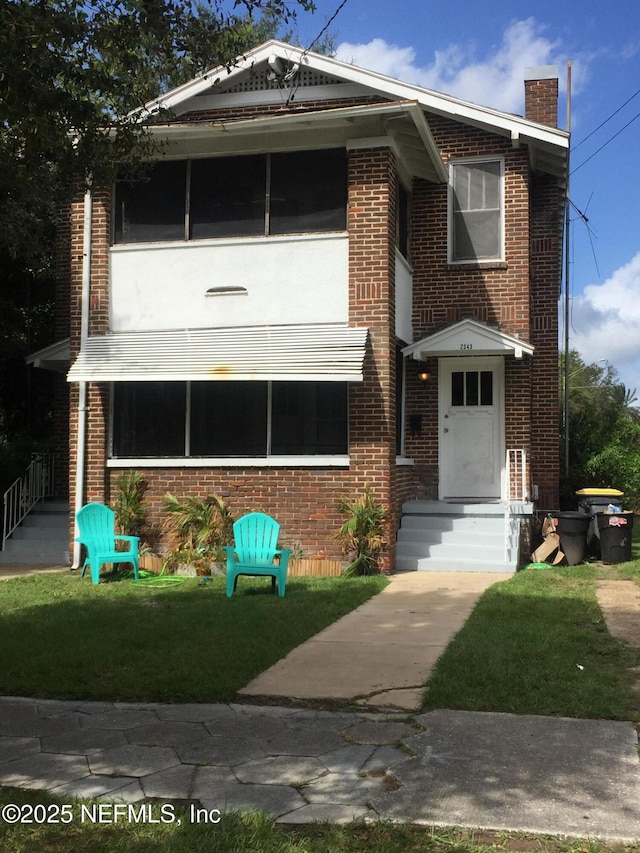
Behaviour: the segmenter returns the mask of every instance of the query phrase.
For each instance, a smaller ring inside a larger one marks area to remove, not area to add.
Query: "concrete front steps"
[[[505,509],[503,503],[451,503],[435,501],[410,501],[403,505],[401,527],[398,533],[396,552],[396,570],[438,571],[467,571],[512,573],[516,570],[518,562],[520,517],[510,515],[509,523],[505,523]]]
[[[5,549],[0,552],[0,564],[42,564],[69,565],[69,506],[66,501],[44,500],[38,503],[5,543]]]

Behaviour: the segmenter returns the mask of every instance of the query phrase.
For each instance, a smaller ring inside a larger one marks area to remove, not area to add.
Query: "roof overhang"
[[[528,145],[532,167],[549,172],[563,179],[566,173],[569,144],[569,132],[528,120],[520,116],[479,105],[395,79],[391,77],[275,40],[271,40],[248,52],[233,63],[208,70],[191,81],[150,102],[131,116],[140,121],[149,121],[166,109],[176,116],[199,108],[215,109],[215,102],[219,99],[227,106],[227,94],[234,83],[252,77],[259,68],[280,63],[291,71],[288,84],[271,94],[282,102],[293,92],[298,96],[302,90],[297,89],[297,73],[315,73],[341,84],[333,87],[335,91],[333,97],[338,97],[340,89],[351,95],[355,86],[363,93],[393,101],[415,101],[424,111],[438,115],[509,138],[514,146]]]
[[[430,357],[447,356],[514,355],[517,359],[534,353],[534,346],[499,330],[471,320],[464,320],[405,347],[402,351],[405,356],[409,356],[419,361],[423,361]]]
[[[57,372],[67,372],[70,360],[70,340],[67,338],[39,350],[26,357],[26,363],[35,367],[51,370]]]
[[[313,381],[362,382],[368,330],[339,324],[322,325],[274,326],[113,333],[89,338],[68,374],[68,381],[110,382],[115,381]]]
[[[447,171],[422,109],[415,100],[394,102],[264,116],[226,121],[189,122],[151,125],[148,130],[156,140],[162,143],[162,159],[233,155],[241,151],[245,154],[313,148],[346,147],[394,147],[405,169],[413,176],[440,183],[447,182]]]

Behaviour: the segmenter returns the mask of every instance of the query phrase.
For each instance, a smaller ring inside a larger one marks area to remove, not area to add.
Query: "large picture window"
[[[133,182],[117,181],[115,189],[114,242],[122,243],[246,236],[261,236],[346,230],[347,160],[344,148],[286,153],[204,159],[159,163],[152,167],[145,179]]]
[[[123,382],[114,384],[112,420],[112,458],[219,457],[265,458],[271,456],[302,456],[343,455],[348,452],[347,384],[330,382]]]
[[[503,164],[501,159],[455,162],[450,165],[450,211],[449,260],[453,262],[470,262],[488,260],[503,260]]]

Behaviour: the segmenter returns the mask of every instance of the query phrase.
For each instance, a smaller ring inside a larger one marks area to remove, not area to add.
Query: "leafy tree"
[[[640,424],[627,417],[621,417],[614,426],[607,443],[600,451],[589,459],[586,465],[586,470],[597,482],[600,487],[621,489],[625,495],[625,503],[635,510],[640,509]]]
[[[34,444],[48,427],[46,377],[42,371],[27,371],[24,356],[52,342],[53,254],[57,205],[64,200],[71,175],[92,175],[96,181],[110,180],[118,162],[144,157],[152,143],[129,113],[169,88],[181,84],[207,68],[221,64],[230,67],[237,55],[278,34],[279,29],[293,21],[297,12],[314,10],[313,0],[57,0],[0,0],[0,200],[3,226],[0,230],[0,484],[18,475]]]
[[[0,253],[41,263],[47,244],[43,232],[54,219],[54,207],[66,179],[73,174],[92,174],[98,181],[111,173],[115,163],[127,158],[133,150],[143,151],[144,132],[129,114],[167,88],[180,83],[212,65],[233,63],[235,57],[293,18],[297,10],[313,10],[312,0],[212,0],[204,6],[193,0],[5,0],[0,6],[0,193],[5,227],[0,231]],[[263,15],[257,26],[252,15]]]
[[[638,423],[640,419],[640,410],[634,405],[636,401],[635,390],[631,391],[619,381],[617,370],[607,362],[586,363],[575,349],[570,352],[568,409],[567,414],[569,430],[568,454],[569,466],[561,481],[561,505],[566,508],[575,508],[575,490],[588,487],[613,487],[623,489],[622,485],[615,482],[620,473],[620,468],[615,466],[608,472],[605,460],[613,461],[615,453],[613,448],[603,457],[603,451],[616,440],[616,436],[629,435],[624,425]],[[561,455],[563,462],[566,448],[564,422],[561,428]],[[561,357],[560,370],[560,388],[564,389],[564,364]],[[600,460],[597,464],[592,462],[596,458]]]

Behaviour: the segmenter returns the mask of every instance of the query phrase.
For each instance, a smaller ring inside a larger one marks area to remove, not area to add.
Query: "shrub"
[[[385,507],[378,503],[367,486],[363,496],[355,499],[345,497],[338,499],[338,511],[347,517],[337,533],[335,538],[342,543],[344,553],[353,560],[343,573],[347,576],[375,574],[379,572],[378,560],[386,545],[384,536],[387,511]]]

